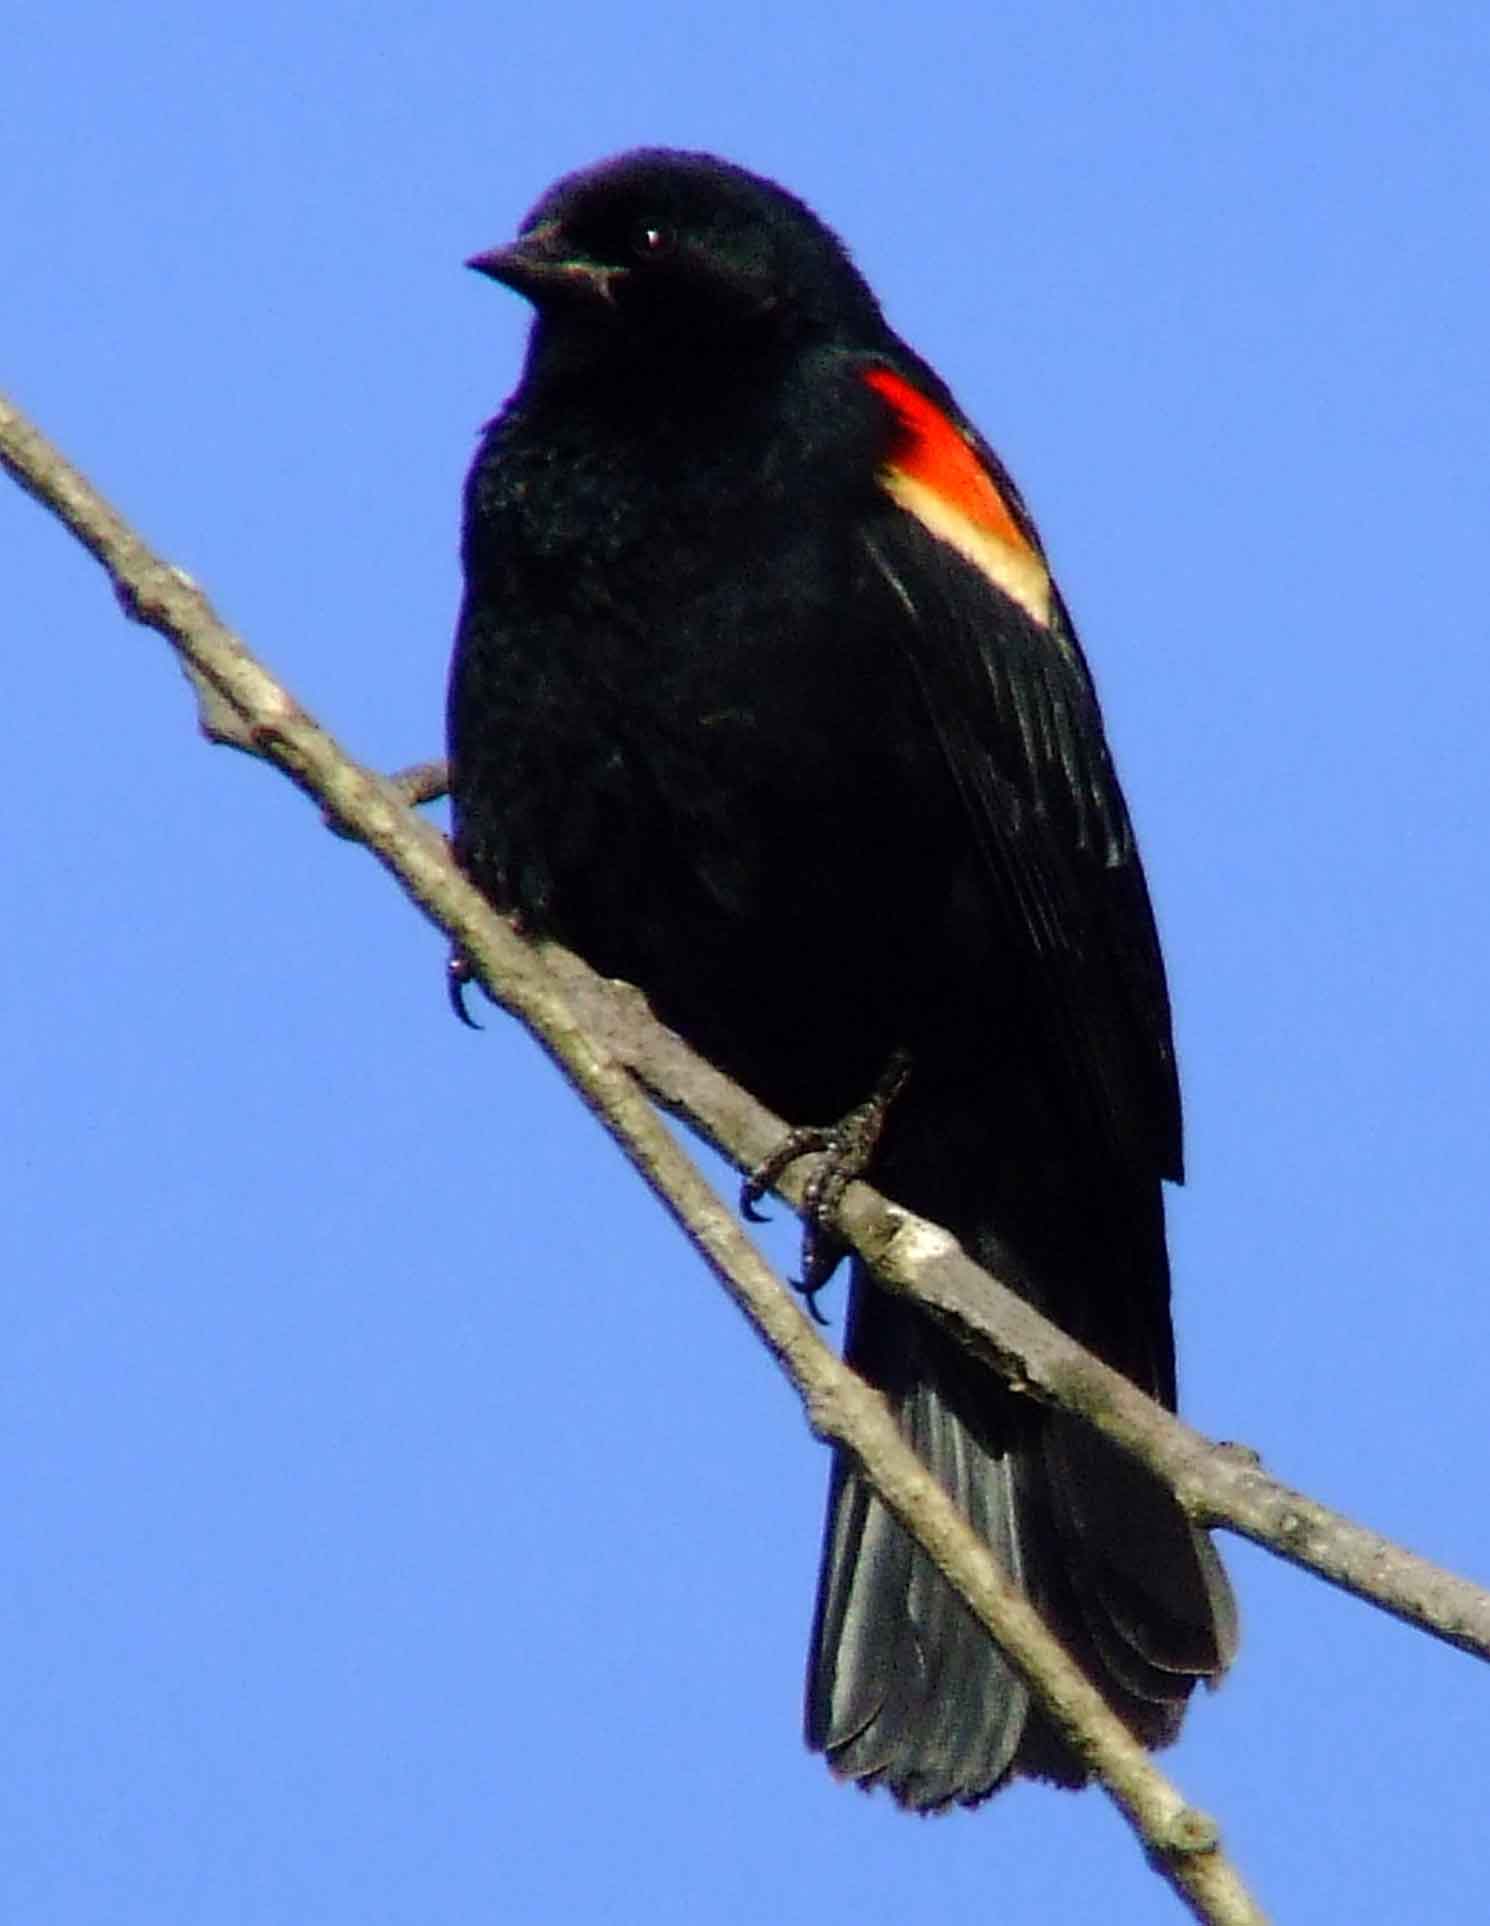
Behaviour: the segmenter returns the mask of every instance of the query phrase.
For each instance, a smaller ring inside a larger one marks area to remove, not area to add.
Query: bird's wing
[[[1073,1073],[1123,1146],[1175,1179],[1181,1172],[1180,1113],[1166,982],[1151,905],[1126,806],[1113,768],[1091,677],[1027,512],[997,458],[949,406],[893,370],[873,368],[865,376],[894,409],[904,429],[880,478],[887,505],[864,531],[872,563],[902,610],[898,627],[936,734],[963,800],[991,882],[1021,930]]]

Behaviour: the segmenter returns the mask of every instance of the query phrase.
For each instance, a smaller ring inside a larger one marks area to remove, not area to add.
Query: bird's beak
[[[537,303],[560,296],[614,303],[614,283],[625,274],[625,269],[588,260],[568,246],[558,223],[544,222],[524,233],[515,242],[473,255],[465,265],[511,288]]]

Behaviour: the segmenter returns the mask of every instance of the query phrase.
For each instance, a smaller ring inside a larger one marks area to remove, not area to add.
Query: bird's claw
[[[774,1186],[788,1167],[804,1155],[817,1154],[822,1160],[803,1189],[802,1212],[801,1276],[793,1286],[804,1298],[813,1320],[822,1326],[829,1322],[819,1310],[815,1299],[831,1277],[844,1252],[832,1229],[846,1189],[866,1171],[882,1132],[887,1113],[908,1076],[911,1062],[906,1052],[897,1050],[869,1098],[831,1126],[805,1126],[792,1129],[743,1182],[740,1193],[740,1213],[750,1222],[765,1222],[768,1215],[758,1209],[759,1200]]]
[[[447,960],[446,969],[447,995],[452,1009],[458,1020],[468,1028],[480,1030],[483,1026],[471,1016],[465,1001],[466,990],[475,979],[475,971],[466,957],[459,950],[452,950]]]

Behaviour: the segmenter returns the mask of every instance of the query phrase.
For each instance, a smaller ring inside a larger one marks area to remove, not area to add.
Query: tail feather
[[[1076,1419],[1044,1411],[1004,1390],[926,1316],[855,1271],[847,1356],[893,1403],[908,1441],[1134,1733],[1150,1747],[1173,1740],[1195,1682],[1218,1678],[1236,1649],[1236,1614],[1219,1558],[1161,1483]],[[992,1640],[846,1459],[837,1460],[833,1476],[807,1687],[807,1738],[841,1777],[887,1787],[901,1804],[920,1811],[979,1802],[1015,1773],[1076,1785],[1086,1776]]]
[[[807,1726],[809,1744],[826,1752],[836,1773],[868,1785],[885,1782],[902,1804],[921,1811],[944,1806],[970,1784],[990,1789],[1007,1774],[1028,1713],[1028,1690],[966,1607],[853,1467],[843,1458],[835,1464],[809,1680]],[[1002,1462],[989,1477],[989,1462],[930,1388],[924,1386],[906,1411],[911,1441],[1007,1569],[1021,1569],[1011,1481]]]
[[[1076,1577],[1083,1617],[1109,1668],[1134,1696],[1158,1703],[1174,1697],[1174,1680],[1219,1676],[1235,1655],[1238,1625],[1230,1588],[1210,1538],[1188,1524],[1167,1486],[1153,1473],[1120,1452],[1091,1427],[1064,1413],[1049,1413],[1044,1421],[1042,1464],[1066,1566]]]

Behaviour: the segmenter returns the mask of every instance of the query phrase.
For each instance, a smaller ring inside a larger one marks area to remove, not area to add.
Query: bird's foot
[[[887,1114],[910,1073],[910,1055],[897,1049],[869,1097],[832,1125],[795,1127],[749,1175],[740,1189],[740,1209],[749,1222],[765,1221],[758,1202],[793,1162],[806,1155],[819,1154],[822,1160],[805,1186],[801,1208],[803,1226],[800,1278],[795,1282],[815,1322],[825,1326],[828,1321],[817,1308],[816,1295],[828,1282],[844,1252],[832,1229],[847,1186],[865,1174],[881,1135]]]

